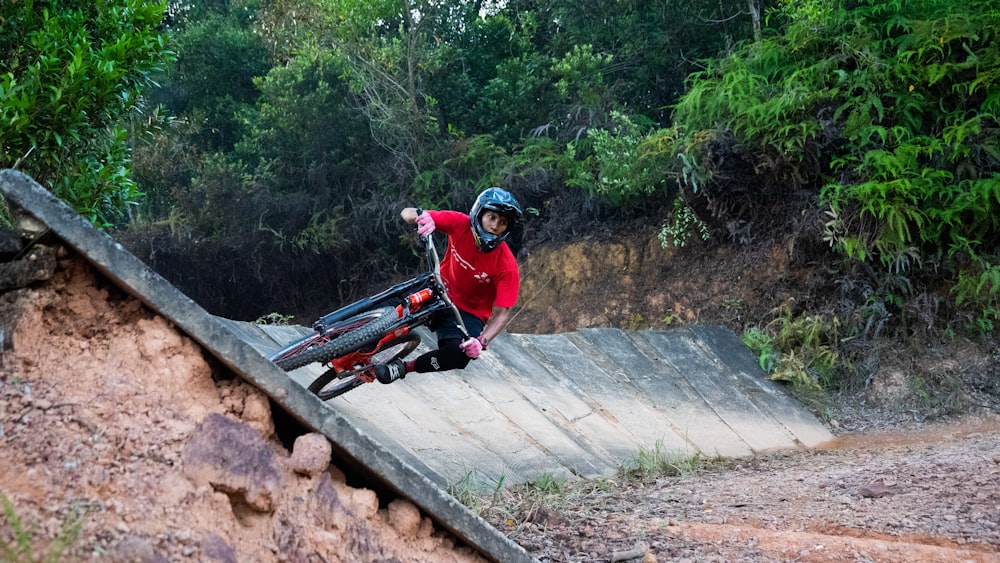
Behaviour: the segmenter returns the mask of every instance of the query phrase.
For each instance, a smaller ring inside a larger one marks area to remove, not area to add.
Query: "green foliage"
[[[501,173],[504,167],[509,161],[506,151],[495,143],[492,135],[481,135],[463,136],[456,133],[451,140],[441,146],[443,159],[440,164],[432,169],[423,171],[417,175],[414,185],[413,196],[417,205],[429,209],[464,208],[469,206],[476,195],[486,188],[503,184]]]
[[[882,20],[888,15],[902,19],[902,32],[877,38],[880,48],[895,55],[886,66],[884,86],[871,97],[847,100],[838,111],[845,116],[852,150],[833,162],[834,169],[852,182],[834,181],[824,187],[823,198],[836,208],[849,211],[854,225],[872,224],[875,230],[866,235],[855,230],[843,239],[842,246],[851,256],[875,256],[887,270],[892,268],[896,257],[909,248],[919,248],[924,255],[968,256],[975,264],[983,261],[967,242],[989,240],[999,232],[997,214],[1000,209],[1000,159],[996,149],[1000,139],[1000,122],[991,107],[1000,96],[1000,58],[993,47],[1000,31],[1000,15],[989,3],[973,2],[960,9],[926,1],[907,14],[902,8],[863,13],[863,17]],[[980,328],[987,330],[996,314],[993,285],[988,281],[989,266],[982,269],[984,280],[970,284],[970,273],[957,262],[946,263],[948,270],[957,272],[956,304],[978,307]]]
[[[599,0],[558,0],[535,4],[537,23],[535,34],[537,44],[543,45],[557,59],[587,45],[592,53],[609,57],[614,62],[602,71],[604,84],[613,86],[620,107],[628,107],[632,113],[645,115],[655,121],[665,121],[665,109],[674,103],[683,90],[684,78],[706,58],[716,56],[731,44],[752,36],[751,18],[744,16],[747,6],[746,1],[734,0],[679,2],[648,2],[640,0],[623,0],[615,2],[613,10]],[[524,3],[510,4],[511,11],[525,11]],[[585,75],[583,84],[593,78]]]
[[[696,199],[709,183],[713,181],[713,171],[711,167],[708,147],[715,143],[719,137],[719,132],[714,129],[705,129],[685,134],[680,134],[676,126],[670,130],[668,146],[674,148],[677,165],[677,171],[672,174],[678,185],[690,193],[692,199]],[[647,143],[652,141],[655,135],[651,135]]]
[[[599,107],[607,97],[607,85],[604,79],[604,73],[612,61],[612,57],[606,54],[594,53],[592,44],[573,45],[572,50],[554,63],[550,69],[557,80],[555,84],[556,90],[562,98],[574,100],[587,107]]]
[[[107,226],[123,217],[127,207],[142,195],[129,176],[130,158],[125,123],[144,108],[143,94],[152,76],[171,55],[158,28],[164,16],[164,3],[139,0],[111,0],[97,4],[57,2],[53,0],[27,0],[0,4],[0,60],[5,61],[0,76],[0,168],[20,168],[99,226]]]
[[[831,215],[823,237],[850,260],[874,261],[886,277],[897,275],[901,257],[908,259],[912,274],[957,276],[968,249],[974,248],[972,256],[997,249],[968,246],[965,241],[991,241],[1000,235],[1000,52],[995,47],[1000,29],[1000,14],[994,2],[983,0],[958,4],[943,0],[881,2],[866,0],[859,2],[784,2],[769,15],[775,25],[762,40],[743,44],[729,56],[707,62],[705,70],[690,75],[688,91],[677,106],[674,117],[683,132],[679,159],[697,181],[684,181],[696,193],[722,162],[702,159],[712,140],[694,140],[695,133],[711,128],[732,134],[747,159],[796,185],[819,188],[820,203],[828,206]],[[983,316],[990,317],[987,295],[977,299],[965,298],[962,303],[982,307]],[[988,292],[990,284],[963,284],[963,295],[975,287]]]
[[[958,279],[953,289],[957,306],[969,306],[974,310],[978,311],[975,321],[976,328],[982,333],[992,333],[1000,322],[1000,265],[977,256],[975,262],[959,272]]]
[[[528,487],[543,496],[556,496],[561,495],[564,491],[564,485],[561,480],[550,474],[547,473],[540,476],[527,485]]]
[[[723,306],[728,315],[730,315],[731,320],[737,322],[741,321],[744,313],[745,301],[741,298],[727,298],[723,300]]]
[[[0,228],[8,229],[13,227],[13,220],[5,198],[0,197]]]
[[[824,60],[809,64],[808,59],[800,59],[801,53],[789,53],[784,46],[770,41],[747,45],[745,53],[710,62],[706,70],[692,74],[689,78],[689,89],[675,110],[674,119],[692,133],[720,127],[728,130],[749,147],[772,147],[782,154],[798,154],[812,150],[815,138],[823,129],[819,110],[824,106],[825,85],[830,63]]]
[[[168,88],[159,88],[153,93],[162,99],[171,114],[187,116],[192,128],[188,133],[190,142],[195,143],[202,151],[229,150],[240,140],[247,124],[244,115],[260,95],[254,79],[267,74],[270,67],[267,50],[260,36],[254,32],[251,19],[256,10],[234,10],[222,14],[214,12],[202,13],[175,27],[172,44],[178,56],[160,80]]]
[[[369,133],[374,141],[386,149],[382,157],[397,176],[394,181],[410,182],[426,166],[425,158],[436,152],[450,124],[441,120],[437,106],[438,95],[448,95],[430,90],[428,84],[460,55],[452,45],[441,41],[435,32],[445,33],[442,27],[451,19],[471,22],[474,17],[468,6],[450,6],[424,0],[413,0],[403,9],[394,1],[362,2],[338,2],[323,5],[328,17],[337,22],[335,35],[342,39],[331,44],[320,41],[320,49],[334,52],[343,59],[344,70],[338,78],[347,85],[369,126]]]
[[[674,201],[674,210],[661,227],[657,235],[662,248],[666,248],[671,245],[680,248],[685,247],[692,236],[697,235],[701,240],[706,241],[710,238],[710,233],[706,224],[699,219],[691,208],[686,205],[681,197],[676,197]]]
[[[663,163],[672,159],[673,135],[653,128],[653,124],[643,117],[612,110],[607,123],[591,126],[583,126],[580,137],[565,143],[560,154],[555,152],[560,148],[559,139],[536,138],[524,146],[521,155],[514,153],[510,162],[519,164],[519,156],[538,156],[542,148],[546,151],[543,159],[532,158],[535,164],[556,173],[566,186],[585,192],[587,197],[607,204],[618,213],[625,214],[655,206],[659,197],[671,191],[674,174]]]
[[[700,454],[696,452],[692,454],[683,452],[667,451],[662,440],[658,440],[652,448],[641,447],[631,462],[624,465],[621,469],[625,474],[643,479],[653,477],[676,476],[694,473],[700,466]]]
[[[289,326],[294,317],[289,315],[285,315],[277,312],[272,312],[257,318],[252,322],[255,324],[262,325]]]
[[[293,243],[297,250],[306,250],[318,254],[323,254],[332,252],[350,243],[343,234],[345,230],[342,224],[344,222],[343,211],[342,207],[336,207],[328,215],[325,211],[312,214],[308,225],[295,236]]]
[[[661,128],[653,128],[651,123],[648,128],[648,134],[644,135],[639,142],[636,169],[642,170],[645,180],[651,185],[663,187],[676,183],[679,177],[675,169],[680,141],[677,127]]]
[[[66,550],[76,542],[85,520],[86,513],[75,507],[63,522],[57,535],[41,554],[36,553],[35,536],[37,531],[32,527],[26,527],[17,513],[11,500],[4,494],[0,492],[0,504],[2,504],[4,520],[0,529],[0,538],[11,538],[7,540],[0,540],[0,555],[5,563],[33,563],[37,562],[54,563],[61,560]]]
[[[274,172],[288,177],[286,182],[299,185],[307,175],[315,176],[317,167],[332,167],[323,175],[334,181],[352,177],[352,173],[345,168],[358,156],[372,150],[372,143],[362,133],[368,129],[368,123],[345,103],[349,98],[349,88],[340,78],[347,69],[346,63],[338,53],[323,50],[302,52],[282,66],[274,68],[253,80],[260,93],[255,107],[241,116],[247,123],[246,133],[235,145],[234,153],[247,163],[265,162]]]
[[[741,341],[757,355],[760,367],[767,373],[772,373],[777,365],[780,353],[775,347],[772,337],[765,331],[757,327],[750,327],[741,335]]]
[[[588,130],[588,136],[592,144],[597,174],[596,190],[618,207],[628,207],[660,188],[658,175],[648,167],[640,156],[643,142],[647,139],[642,126],[636,124],[632,118],[620,112],[611,111],[611,119],[614,125],[612,129],[596,128]]]
[[[773,3],[766,30],[754,41],[743,0],[674,3],[618,2],[613,11],[595,0],[492,4],[482,14],[474,3],[409,2],[409,11],[390,1],[240,0],[174,8],[169,24],[180,58],[165,76],[156,98],[181,115],[158,131],[154,148],[135,142],[139,186],[149,194],[141,218],[168,228],[174,244],[217,260],[219,255],[240,256],[217,275],[247,293],[250,280],[280,286],[285,278],[356,280],[337,283],[362,287],[372,272],[397,272],[400,205],[463,209],[487,185],[510,186],[542,213],[534,222],[561,221],[538,231],[575,234],[585,221],[627,215],[661,220],[660,242],[680,246],[756,217],[782,217],[795,204],[797,245],[813,234],[812,204],[829,213],[818,227],[830,248],[865,273],[866,293],[848,318],[851,334],[877,335],[890,322],[906,324],[920,283],[961,283],[952,296],[987,328],[992,317],[991,282],[981,279],[997,254],[1000,191],[1000,101],[995,2],[976,0],[959,4],[942,0]],[[128,168],[108,167],[105,182],[128,178]],[[745,244],[779,231],[755,225]],[[313,276],[299,272],[311,260],[322,267]],[[181,272],[207,268],[176,265]],[[0,27],[7,38],[16,28]]]
[[[229,152],[210,152],[200,156],[189,173],[188,186],[164,185],[174,202],[173,211],[186,230],[199,233],[214,243],[233,248],[259,247],[263,234],[270,233],[273,245],[291,252],[329,253],[343,248],[350,239],[350,227],[345,224],[346,204],[333,201],[335,192],[342,203],[350,196],[356,173],[348,164],[373,149],[356,134],[365,127],[359,116],[343,105],[348,88],[337,79],[344,69],[342,60],[330,53],[302,53],[283,66],[274,68],[254,81],[260,93],[254,109],[245,109],[240,116],[245,132]],[[186,140],[206,147],[198,133]],[[177,158],[173,152],[157,155],[161,159]],[[154,172],[156,166],[145,164],[144,168]],[[336,121],[338,127],[330,127],[328,120]]]
[[[835,383],[834,376],[839,360],[838,352],[840,321],[835,318],[831,321],[817,315],[806,315],[793,317],[790,307],[784,306],[779,309],[779,315],[763,329],[752,328],[743,333],[742,340],[758,356],[761,367],[770,374],[770,379],[789,383],[795,388],[831,389]]]
[[[663,318],[659,321],[666,326],[672,326],[676,324],[683,324],[684,321],[680,314],[676,313],[670,313]]]
[[[488,79],[479,90],[475,108],[468,120],[469,130],[492,133],[503,145],[511,147],[521,142],[533,131],[538,135],[549,134],[549,126],[545,125],[550,119],[550,109],[554,103],[555,93],[550,84],[550,58],[541,53],[530,52],[519,56],[504,59],[496,65],[495,75]],[[536,103],[523,103],[533,99]]]
[[[503,488],[505,481],[505,476],[501,475],[498,479],[493,479],[474,470],[466,471],[465,476],[456,483],[448,485],[446,491],[457,500],[477,513],[481,512],[485,507],[495,500]]]

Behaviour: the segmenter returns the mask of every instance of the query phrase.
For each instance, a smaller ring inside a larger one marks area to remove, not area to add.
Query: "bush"
[[[19,168],[98,225],[107,226],[123,216],[128,205],[142,195],[129,177],[130,159],[125,123],[143,109],[143,91],[149,84],[149,77],[171,56],[158,29],[164,16],[165,3],[140,0],[111,0],[97,4],[60,2],[56,0],[29,0],[0,3],[0,59],[5,62],[0,78],[0,168]]]
[[[1000,232],[1000,53],[995,47],[1000,29],[1000,14],[994,1],[980,0],[957,4],[948,0],[830,2],[785,2],[771,17],[782,24],[779,33],[745,45],[691,77],[689,90],[678,105],[674,118],[690,133],[682,143],[684,162],[697,162],[705,172],[698,177],[719,177],[710,209],[728,211],[726,199],[733,200],[745,188],[729,174],[717,174],[724,163],[751,162],[755,177],[768,173],[783,181],[770,182],[765,189],[772,192],[787,186],[801,186],[819,195],[813,199],[830,212],[826,241],[849,261],[869,263],[884,276],[898,276],[903,266],[911,279],[963,281],[958,294],[961,304],[982,307],[980,317],[984,329],[992,325],[995,287],[989,279],[970,282],[993,270]],[[735,151],[713,161],[700,159],[709,142],[697,142],[692,136],[708,128],[733,136]],[[774,211],[776,198],[754,193],[754,205]],[[697,197],[708,198],[703,188]]]

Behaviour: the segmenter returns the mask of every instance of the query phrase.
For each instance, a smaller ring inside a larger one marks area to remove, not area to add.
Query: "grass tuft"
[[[47,547],[43,549],[43,555],[36,553],[36,528],[26,526],[17,513],[12,501],[0,491],[0,504],[2,504],[4,520],[0,524],[0,560],[9,563],[55,563],[61,560],[67,549],[75,543],[86,518],[86,511],[77,506],[73,507],[62,524],[57,535]]]
[[[643,479],[651,477],[668,476],[676,476],[694,473],[700,468],[701,456],[697,452],[693,454],[686,452],[669,451],[665,449],[662,440],[658,440],[652,449],[641,447],[630,463],[626,463],[621,469],[625,476],[637,477]]]

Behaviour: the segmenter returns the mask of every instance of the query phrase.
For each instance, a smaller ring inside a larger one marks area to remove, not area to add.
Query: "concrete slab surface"
[[[405,459],[417,459],[430,479],[445,488],[473,477],[484,486],[529,482],[544,477],[571,478],[606,478],[636,460],[641,450],[679,456],[739,457],[774,449],[811,447],[833,438],[826,428],[774,382],[768,381],[754,357],[733,332],[721,327],[688,327],[659,331],[626,331],[615,329],[586,329],[572,333],[545,335],[501,334],[491,345],[489,351],[463,371],[411,375],[391,385],[369,384],[326,402],[327,406],[378,438],[383,445]],[[220,319],[240,338],[265,355],[310,329],[266,326]],[[324,370],[316,364],[295,371],[289,376],[304,386]],[[434,336],[420,328],[423,342],[411,357],[427,351]]]

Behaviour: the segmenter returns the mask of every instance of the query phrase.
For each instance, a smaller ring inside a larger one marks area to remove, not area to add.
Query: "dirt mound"
[[[480,561],[484,559],[440,530],[416,506],[402,499],[381,499],[371,490],[349,486],[343,473],[330,463],[331,444],[318,433],[299,436],[290,452],[278,439],[268,397],[206,358],[198,345],[133,299],[101,279],[85,262],[54,248],[36,247],[19,260],[5,264],[6,291],[0,294],[0,444],[0,491],[9,500],[15,518],[0,518],[0,545],[17,546],[16,532],[34,529],[29,553],[7,553],[31,561],[58,546],[57,536],[78,521],[80,533],[63,558],[76,561],[106,555],[116,561],[376,561]]]
[[[521,259],[522,288],[517,313],[509,326],[511,332],[534,333],[566,332],[586,327],[647,328],[660,329],[682,323],[725,324],[737,330],[744,320],[761,321],[776,307],[788,299],[802,296],[815,289],[816,282],[807,282],[812,273],[810,268],[792,263],[785,248],[778,244],[751,248],[726,245],[695,249],[663,248],[652,229],[625,236],[587,239],[565,244],[547,244],[526,253]]]

